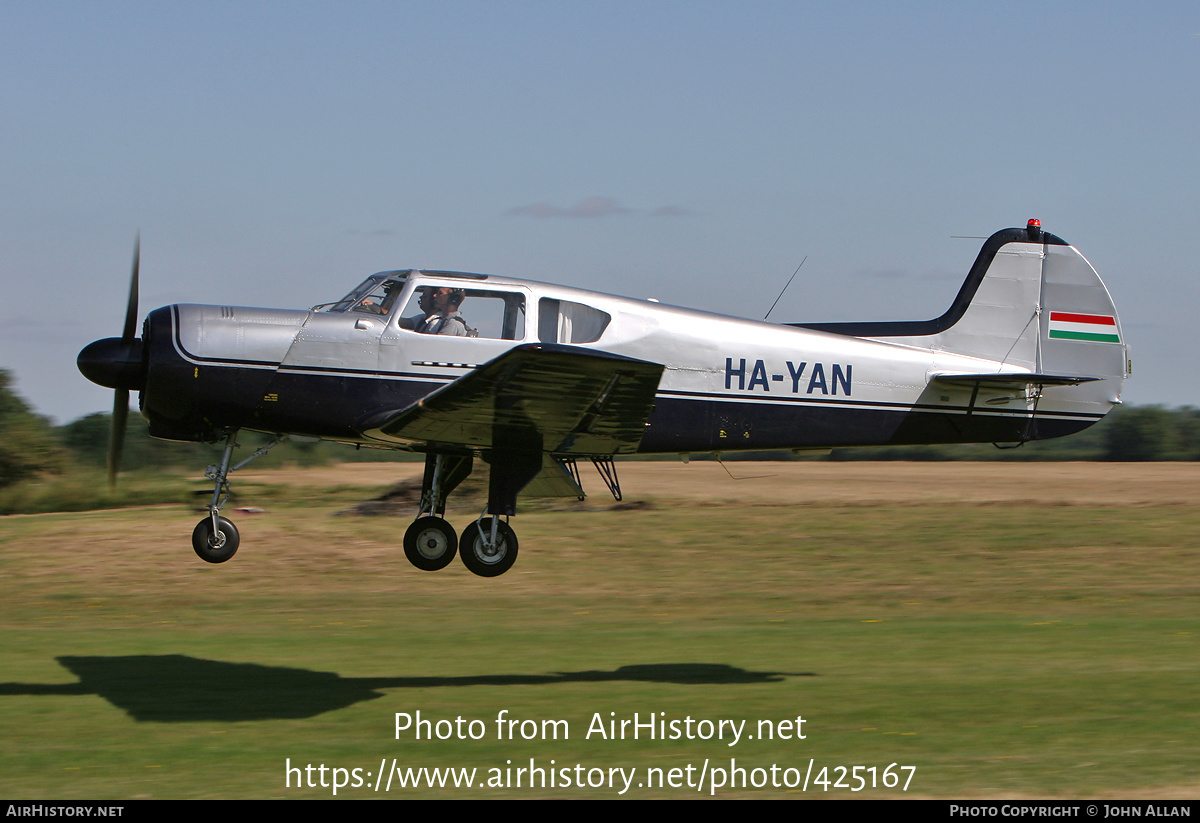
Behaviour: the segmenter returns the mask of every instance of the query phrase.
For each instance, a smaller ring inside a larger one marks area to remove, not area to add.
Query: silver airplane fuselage
[[[1021,338],[997,347],[1008,357],[992,358],[950,351],[917,335],[868,337],[749,320],[514,278],[410,270],[374,275],[403,289],[393,306],[404,306],[422,288],[450,287],[487,296],[466,298],[460,310],[469,324],[473,302],[506,305],[512,317],[506,330],[502,318],[476,336],[430,335],[402,327],[402,310],[380,315],[357,310],[346,301],[316,311],[177,304],[151,312],[146,329],[149,358],[142,407],[154,435],[183,440],[215,440],[227,428],[243,428],[405,448],[418,445],[369,434],[368,423],[382,411],[400,409],[520,345],[555,342],[660,363],[665,367],[638,452],[675,453],[821,448],[909,443],[1012,442],[1068,435],[1097,421],[1119,400],[1125,364],[1124,345],[1099,344],[1110,373],[1085,385],[1035,388],[937,383],[934,375],[1040,371],[1037,309],[1028,307],[1032,328]],[[592,325],[567,327],[563,306],[585,314]],[[1074,264],[1088,265],[1073,249],[1064,247]]]

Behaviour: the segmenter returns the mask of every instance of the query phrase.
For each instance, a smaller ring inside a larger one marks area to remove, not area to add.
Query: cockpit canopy
[[[368,313],[386,314],[390,311],[380,311],[373,307],[383,307],[389,310],[403,291],[410,277],[414,275],[428,275],[441,278],[449,278],[480,281],[487,279],[487,275],[438,271],[420,271],[410,269],[380,272],[373,274],[337,302],[315,306],[313,310],[329,312],[364,311]]]
[[[399,327],[413,329],[420,317],[419,292],[435,286],[446,287],[453,280],[455,289],[462,292],[460,312],[471,337],[512,340],[525,340],[527,286],[541,285],[529,283],[519,287],[497,285],[493,288],[481,288],[489,278],[485,275],[411,269],[374,273],[336,303],[317,305],[314,310],[333,313],[354,312],[392,317],[400,314]],[[598,342],[612,318],[608,313],[584,304],[542,295],[536,302],[537,339],[543,342],[578,344]]]

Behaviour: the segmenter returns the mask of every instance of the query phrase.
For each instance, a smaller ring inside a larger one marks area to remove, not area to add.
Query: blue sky
[[[142,312],[174,301],[300,307],[337,298],[373,270],[424,266],[521,276],[761,318],[801,258],[809,259],[771,317],[775,320],[927,319],[945,310],[979,249],[980,237],[1035,216],[1091,259],[1115,297],[1136,366],[1127,402],[1200,405],[1196,371],[1200,195],[1200,5],[1193,3],[772,3],[768,2],[72,3],[8,1],[0,4],[0,361],[36,409],[62,422],[111,406],[110,394],[77,374],[74,356],[89,340],[120,334],[134,234],[142,230]]]

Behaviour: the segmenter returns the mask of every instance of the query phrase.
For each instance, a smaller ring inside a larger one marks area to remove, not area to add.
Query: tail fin
[[[1089,262],[1074,248],[1055,235],[1042,231],[1038,222],[1031,219],[1027,228],[1006,229],[993,234],[984,244],[951,307],[941,316],[930,321],[798,324],[806,328],[983,358],[998,363],[997,373],[1031,372],[1042,376],[1089,378],[1090,389],[1071,388],[1084,403],[1119,403],[1121,384],[1129,372],[1128,348],[1110,294]],[[1067,381],[1046,381],[1042,385],[1067,385]]]

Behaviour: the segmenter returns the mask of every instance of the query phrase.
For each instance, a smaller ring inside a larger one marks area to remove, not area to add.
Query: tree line
[[[1189,407],[1170,409],[1156,405],[1118,407],[1095,426],[1070,437],[1029,443],[1017,449],[998,449],[989,445],[883,447],[833,450],[825,459],[842,460],[991,460],[1200,461],[1200,409]],[[11,374],[0,369],[0,488],[32,478],[68,473],[77,469],[102,469],[105,464],[111,417],[106,413],[94,413],[58,427],[34,411],[11,387]],[[150,438],[144,420],[132,413],[128,423],[122,463],[122,471],[165,470],[200,473],[204,466],[220,459],[220,445],[170,442]],[[264,465],[318,465],[333,462],[420,459],[390,450],[360,449],[333,443],[287,441],[262,459]],[[266,436],[246,433],[242,455],[268,441]],[[775,459],[790,459],[794,455],[787,451],[768,455]]]

